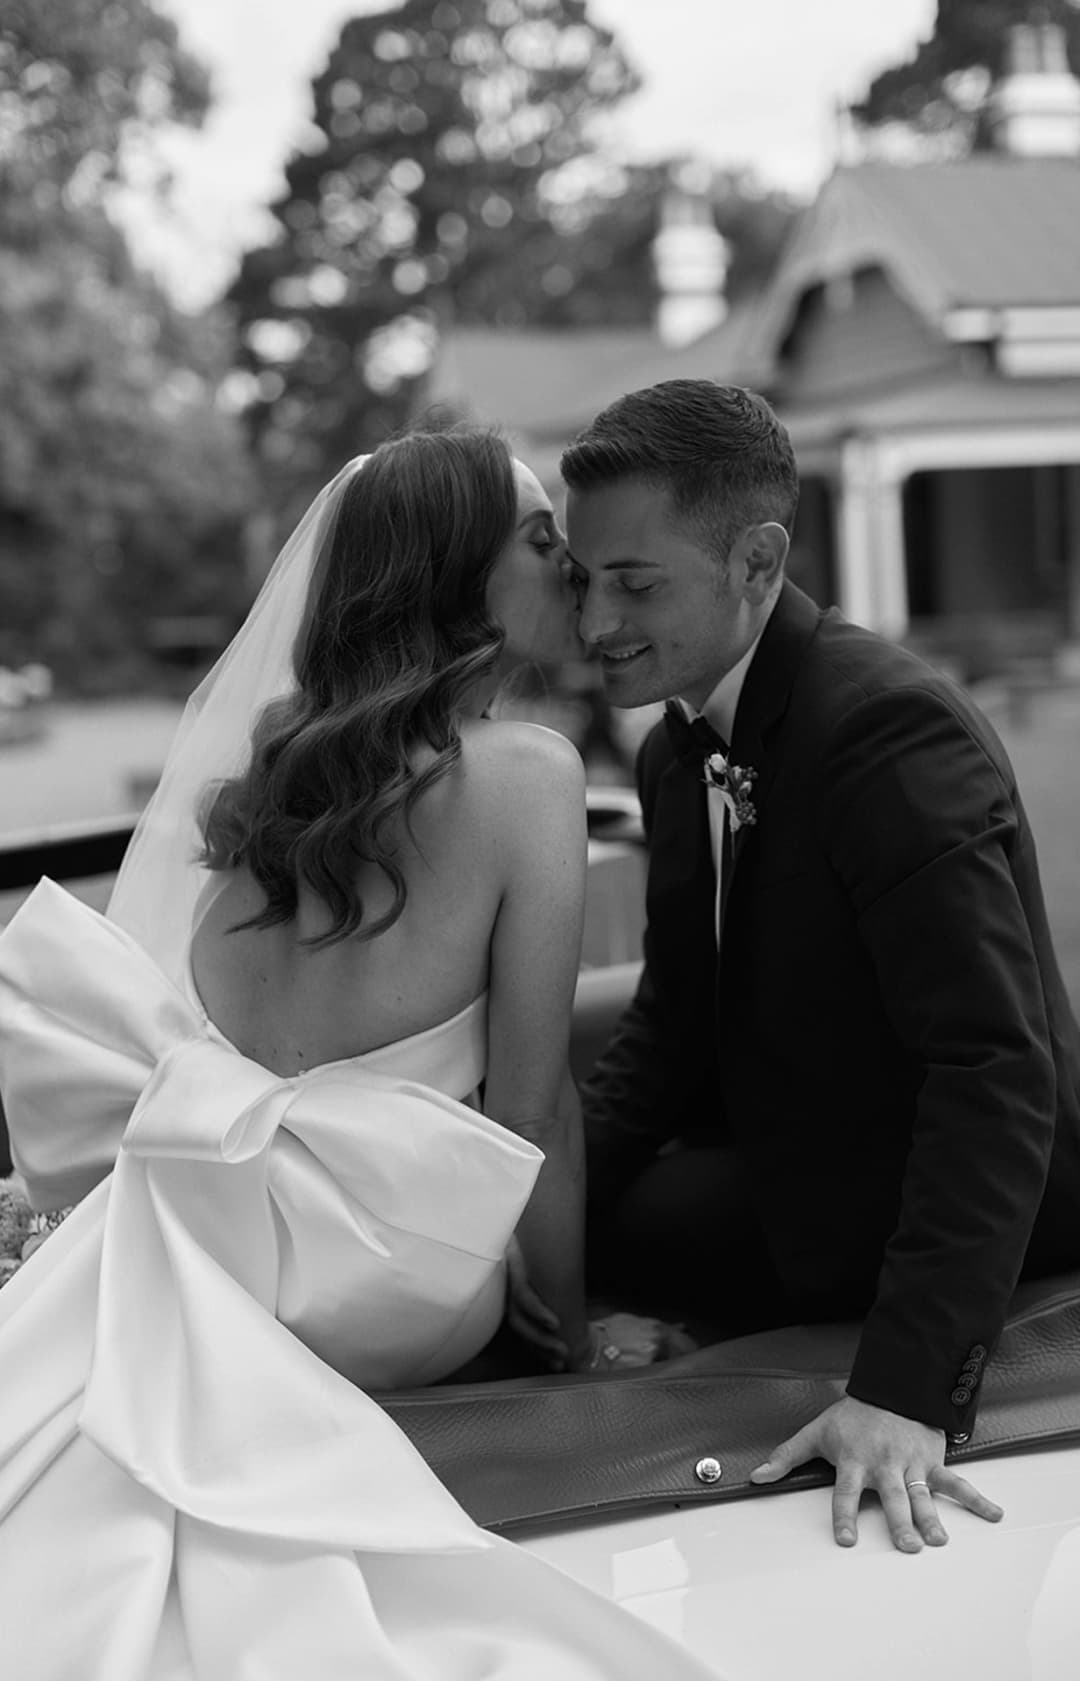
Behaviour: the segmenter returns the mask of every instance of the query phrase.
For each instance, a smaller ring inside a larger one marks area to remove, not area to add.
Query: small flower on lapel
[[[705,784],[718,790],[727,809],[732,834],[742,827],[755,825],[757,816],[753,801],[752,784],[758,775],[756,769],[734,765],[722,753],[716,750],[705,758]]]

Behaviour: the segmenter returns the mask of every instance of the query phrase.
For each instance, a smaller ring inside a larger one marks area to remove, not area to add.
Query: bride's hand
[[[568,1347],[560,1332],[560,1323],[556,1314],[548,1308],[529,1283],[523,1254],[518,1239],[512,1236],[506,1253],[508,1285],[506,1315],[507,1323],[517,1335],[549,1356],[554,1366],[563,1366],[569,1357]]]
[[[574,1369],[581,1371],[598,1371],[640,1368],[677,1355],[693,1352],[697,1345],[680,1326],[668,1324],[658,1319],[625,1312],[616,1312],[601,1320],[590,1322],[591,1346],[584,1360],[576,1363]]]

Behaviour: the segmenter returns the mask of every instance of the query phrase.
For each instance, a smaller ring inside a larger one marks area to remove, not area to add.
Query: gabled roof
[[[798,452],[832,443],[852,433],[871,436],[905,433],[928,437],[938,431],[961,430],[966,434],[1002,429],[1054,428],[1060,455],[1049,437],[1043,445],[1045,461],[1075,460],[1075,431],[1080,412],[1080,379],[1043,380],[995,379],[960,370],[945,371],[909,385],[847,397],[842,403],[817,403],[804,409],[785,409],[783,417]]]
[[[640,329],[562,331],[491,327],[453,327],[442,336],[428,391],[430,401],[466,408],[476,419],[499,422],[532,435],[544,435],[564,424],[574,428],[590,413],[588,392],[608,388],[621,369],[640,359],[651,335]]]
[[[747,371],[759,376],[773,364],[801,297],[810,287],[866,267],[881,267],[897,290],[932,323],[943,328],[952,310],[1080,306],[1080,159],[1039,159],[979,155],[952,163],[905,166],[870,162],[838,169],[799,223],[783,255],[750,334]]]
[[[734,309],[723,323],[690,345],[676,349],[662,345],[652,329],[530,330],[474,327],[449,329],[443,336],[426,393],[428,402],[466,408],[477,420],[495,421],[532,438],[565,441],[585,426],[598,411],[624,393],[666,379],[684,377],[730,378],[748,317],[746,310]]]

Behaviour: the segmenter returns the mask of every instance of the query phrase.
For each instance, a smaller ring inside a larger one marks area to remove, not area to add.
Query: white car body
[[[1080,1681],[1080,1447],[1046,1447],[958,1464],[957,1469],[1006,1511],[1003,1521],[993,1526],[944,1500],[940,1505],[949,1545],[907,1556],[894,1550],[877,1504],[864,1502],[857,1548],[837,1548],[831,1534],[831,1490],[819,1488],[675,1507],[654,1507],[633,1515],[513,1532],[523,1546],[672,1637],[727,1681]],[[611,1032],[620,994],[625,1003],[638,976],[636,964],[581,976],[576,1024],[582,1073]],[[618,822],[632,827],[637,809],[632,793],[608,806],[598,789],[593,803],[613,833]],[[1072,1393],[1080,1389],[1080,1350]]]
[[[604,1522],[579,1523],[519,1537],[526,1548],[672,1637],[729,1681],[1080,1681],[1080,1447],[1063,1447],[979,1460],[958,1469],[1007,1511],[1001,1523],[993,1526],[944,1501],[939,1504],[951,1539],[946,1547],[903,1556],[891,1546],[880,1509],[864,1503],[856,1549],[838,1549],[830,1534],[830,1490],[822,1488],[648,1512]]]

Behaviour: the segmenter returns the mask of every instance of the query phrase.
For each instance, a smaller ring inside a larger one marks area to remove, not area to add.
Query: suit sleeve
[[[663,1145],[689,1125],[699,1124],[707,1101],[701,1043],[686,1043],[677,1011],[665,1009],[651,930],[647,925],[644,936],[644,967],[635,997],[623,1013],[606,1048],[582,1088],[589,1208],[600,1213],[614,1202]],[[655,733],[644,743],[637,759],[636,776],[647,842],[651,835],[655,790],[663,763]],[[710,1096],[715,1109],[715,1089]]]
[[[1047,1177],[1054,1128],[1056,1079],[1039,964],[1018,881],[1018,860],[1032,844],[1008,767],[994,759],[946,697],[918,689],[863,700],[840,726],[820,778],[822,839],[853,910],[892,1028],[910,1062],[917,1089],[915,1124],[903,1183],[899,1221],[886,1251],[874,1302],[865,1322],[848,1386],[849,1394],[964,1437],[972,1428],[983,1365],[1000,1333]]]

